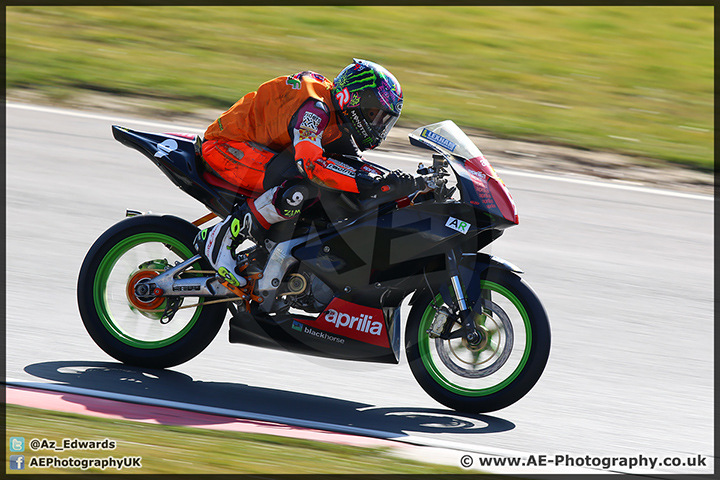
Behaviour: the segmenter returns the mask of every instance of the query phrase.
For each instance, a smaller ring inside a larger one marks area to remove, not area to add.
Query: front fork
[[[473,309],[469,307],[465,295],[460,278],[458,263],[458,255],[454,249],[447,254],[448,268],[450,275],[450,280],[452,287],[452,292],[455,298],[459,311],[459,315],[465,338],[470,346],[477,346],[484,340],[481,332],[477,328],[474,321]]]

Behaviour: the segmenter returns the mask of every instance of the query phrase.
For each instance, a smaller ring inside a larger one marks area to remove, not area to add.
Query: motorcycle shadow
[[[516,426],[508,420],[484,414],[464,414],[445,409],[432,409],[412,407],[381,408],[366,404],[330,397],[234,383],[196,381],[186,374],[174,371],[133,367],[118,363],[106,362],[53,361],[27,365],[24,370],[28,374],[66,386],[117,394],[198,405],[254,414],[293,418],[308,422],[318,422],[379,431],[404,436],[409,433],[487,434],[511,430]],[[199,426],[218,423],[218,416],[211,417],[188,412],[186,416],[171,421],[173,425]],[[73,396],[66,395],[66,399],[81,404],[90,411],[118,414],[106,403],[98,402],[91,397]],[[131,413],[121,413],[127,420],[150,420],[168,424],[162,417],[155,418],[156,408],[134,408]],[[239,412],[237,417],[227,417],[227,424],[243,416]]]

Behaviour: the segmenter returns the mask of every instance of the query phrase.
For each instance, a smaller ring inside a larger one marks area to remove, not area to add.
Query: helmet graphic
[[[337,108],[343,122],[349,129],[357,145],[360,150],[374,149],[385,139],[399,117],[403,101],[403,96],[400,84],[392,74],[385,68],[373,62],[353,58],[354,63],[345,67],[334,80],[332,91]]]

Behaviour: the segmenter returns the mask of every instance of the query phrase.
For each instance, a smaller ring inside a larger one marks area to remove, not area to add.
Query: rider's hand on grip
[[[361,171],[356,174],[356,180],[359,191],[364,197],[368,197],[376,195],[383,198],[394,199],[405,197],[419,190],[424,190],[426,187],[425,179],[421,177],[416,177],[398,170],[396,170],[384,176],[375,174],[371,174]]]
[[[415,177],[399,170],[396,170],[384,177],[380,184],[380,192],[384,194],[391,195],[396,198],[399,198],[407,196],[416,191],[424,189],[425,183],[421,177]]]

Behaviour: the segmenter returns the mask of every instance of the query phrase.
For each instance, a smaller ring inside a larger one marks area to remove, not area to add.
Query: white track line
[[[522,458],[531,457],[528,453],[498,448],[469,445],[427,437],[329,423],[237,410],[152,398],[75,387],[67,385],[17,380],[8,378],[4,382],[6,386],[36,389],[87,396],[130,403],[169,408],[194,412],[248,420],[262,421],[320,430],[384,439],[422,447],[431,447],[464,454],[471,453],[487,456]],[[614,471],[582,467],[565,469],[544,469],[544,473],[619,473]],[[507,470],[496,470],[491,467],[482,467],[487,473],[507,473]],[[513,474],[519,476],[523,474]]]
[[[30,388],[82,395],[111,400],[154,406],[171,408],[201,413],[244,419],[277,423],[313,429],[330,431],[398,441],[423,446],[433,446],[452,449],[467,452],[481,453],[491,455],[520,455],[519,452],[499,449],[474,447],[456,443],[400,433],[306,420],[283,416],[263,414],[253,412],[216,407],[110,392],[82,388],[59,384],[25,381],[14,379],[6,379],[5,384],[9,386]]]
[[[668,196],[708,201],[714,200],[714,196],[708,195],[679,192],[651,187],[628,185],[597,180],[587,180],[549,174],[542,174],[523,170],[495,168],[499,175],[504,176],[516,176],[554,181],[605,188],[616,189],[651,194]],[[426,158],[418,157],[415,159],[407,155],[398,155],[381,152],[372,152],[372,155],[379,156],[386,158],[413,162],[417,165],[418,161],[423,161],[427,164]]]
[[[708,201],[714,200],[714,196],[708,195],[684,193],[650,187],[627,185],[600,181],[576,179],[548,174],[542,174],[520,170],[496,169],[500,174],[510,176],[518,176],[570,183],[574,184],[607,188],[683,198]],[[184,132],[192,132],[201,133],[205,127],[197,126],[188,126],[125,118],[64,109],[53,107],[48,107],[8,102],[5,107],[32,111],[107,121],[118,123],[128,123],[159,128],[167,128],[178,129]],[[372,152],[370,155],[416,163],[420,161],[428,161],[424,157],[380,152]]]
[[[453,457],[453,462],[438,462],[452,465],[459,465],[459,454],[474,454],[486,456],[514,458],[528,458],[533,455],[525,452],[493,447],[470,445],[428,437],[349,426],[266,414],[186,403],[75,387],[67,385],[7,379],[4,383],[8,386],[29,388],[81,395],[137,404],[148,405],[249,420],[263,421],[319,430],[377,438],[398,442],[419,447],[428,447],[447,452],[445,458]],[[489,473],[508,474],[519,477],[535,473],[550,474],[565,473],[593,474],[604,473],[621,473],[654,476],[663,472],[640,469],[626,470],[605,469],[593,467],[561,467],[555,468],[546,466],[542,468],[531,468],[528,474],[528,467],[517,467],[523,469],[519,474],[512,470],[513,467],[482,467],[482,471]],[[429,457],[421,460],[432,462]],[[454,454],[458,456],[455,464]]]
[[[714,196],[709,195],[685,193],[651,187],[627,185],[614,183],[590,180],[586,180],[556,176],[548,174],[541,174],[527,171],[515,170],[496,169],[499,174],[511,176],[518,176],[558,181],[582,185],[586,185],[600,187],[644,193],[700,200],[710,201],[714,200]]]
[[[14,108],[24,110],[69,116],[83,118],[107,121],[113,123],[131,123],[139,125],[161,128],[168,128],[179,129],[185,132],[191,133],[196,131],[201,133],[206,128],[201,126],[187,126],[176,124],[166,123],[118,117],[79,111],[58,108],[14,103],[6,103],[6,108]]]
[[[398,437],[397,433],[326,423],[273,415],[269,415],[238,410],[207,406],[167,400],[88,389],[59,384],[35,382],[29,382],[11,379],[6,379],[5,384],[11,386],[54,391],[88,396],[124,402],[171,408],[207,414],[284,424],[319,430],[324,430],[392,440]]]

